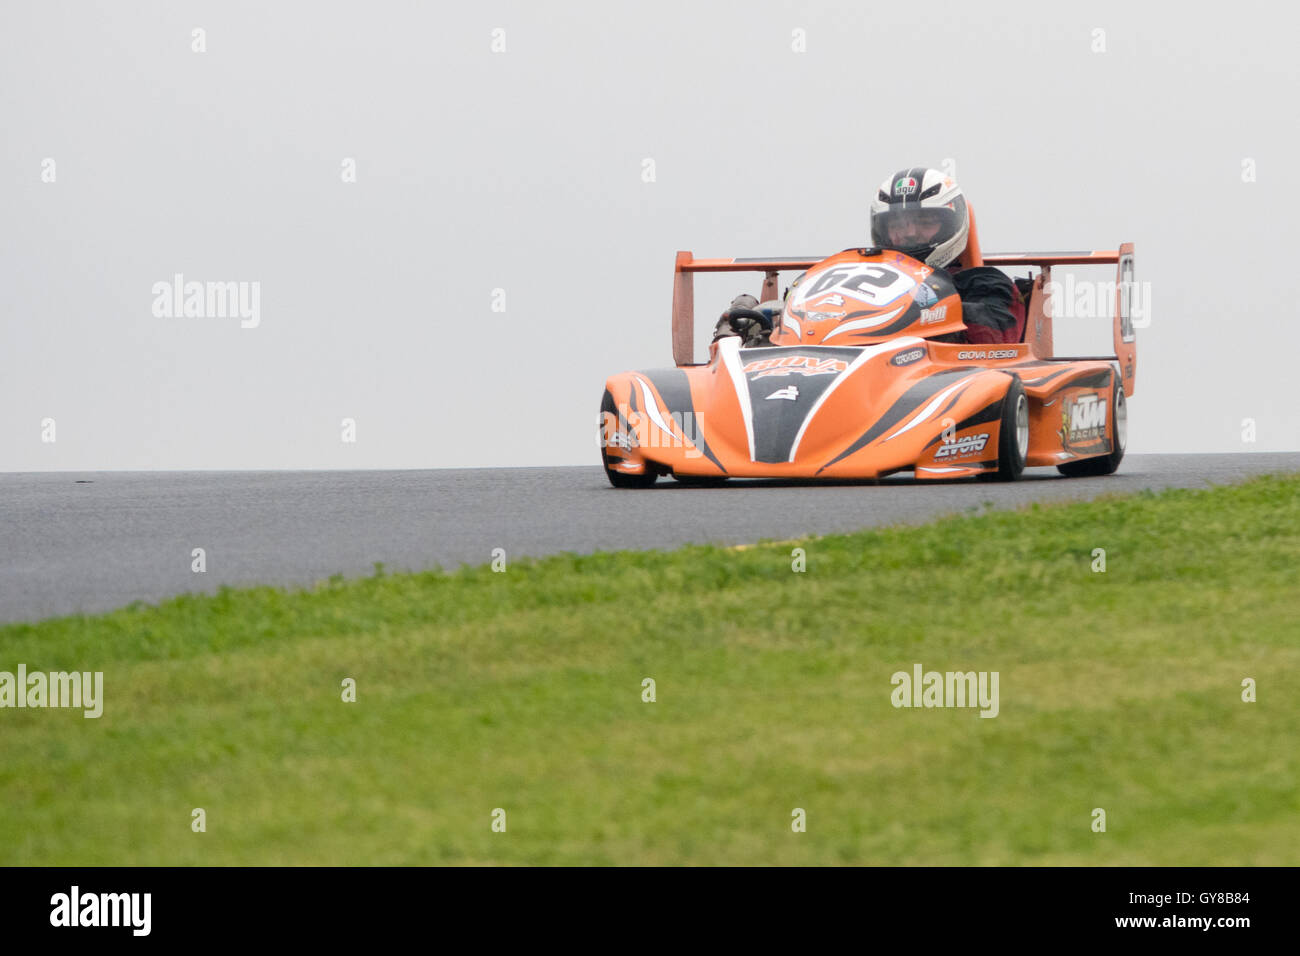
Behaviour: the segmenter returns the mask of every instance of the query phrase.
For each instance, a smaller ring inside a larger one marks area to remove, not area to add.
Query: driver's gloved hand
[[[722,338],[737,335],[748,338],[754,323],[753,319],[746,317],[731,318],[732,309],[756,309],[759,301],[753,296],[748,294],[740,294],[733,299],[727,310],[723,311],[715,327],[713,338],[715,342]]]

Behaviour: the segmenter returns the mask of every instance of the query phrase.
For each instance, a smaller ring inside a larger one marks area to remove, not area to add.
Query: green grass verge
[[[1300,864],[1300,476],[1272,476],[1233,486],[958,517],[930,524],[806,540],[807,571],[792,573],[791,543],[514,561],[504,574],[485,568],[329,582],[308,591],[234,590],[93,616],[0,627],[0,670],[103,670],[106,704],[98,721],[69,710],[0,709],[0,864],[1210,864]],[[1000,672],[1000,716],[984,720],[972,709],[894,709],[890,675],[912,668]],[[357,680],[357,703],[340,701],[344,677]],[[1244,677],[1258,681],[1258,702],[1241,701]],[[193,807],[205,808],[207,832],[190,831]],[[793,808],[807,811],[807,832],[791,832]],[[1106,549],[1106,573],[1092,572],[1093,548]],[[644,677],[657,681],[657,702],[642,702]],[[1106,833],[1091,830],[1095,807],[1107,811]],[[506,833],[489,827],[496,807],[506,810]]]

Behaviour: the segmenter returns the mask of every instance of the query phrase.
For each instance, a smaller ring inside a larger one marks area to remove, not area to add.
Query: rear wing
[[[983,256],[983,264],[995,266],[1038,266],[1041,270],[1033,280],[1028,304],[1024,340],[1038,359],[1061,361],[1099,360],[1116,362],[1120,370],[1122,386],[1127,397],[1135,391],[1136,339],[1132,316],[1134,243],[1122,243],[1118,250],[1041,253],[994,253]],[[1114,354],[1091,356],[1056,356],[1053,343],[1053,311],[1050,300],[1052,285],[1051,269],[1053,265],[1100,265],[1117,264],[1114,300],[1111,317]]]
[[[990,266],[1038,266],[1042,271],[1033,279],[1024,337],[1034,355],[1043,360],[1073,360],[1090,359],[1112,361],[1119,363],[1125,395],[1133,395],[1135,382],[1136,344],[1131,311],[1133,274],[1133,243],[1124,243],[1117,250],[1034,253],[993,253],[983,255],[979,264]],[[1112,315],[1114,355],[1067,357],[1053,355],[1052,312],[1049,301],[1052,265],[1117,264],[1115,302]],[[756,272],[764,276],[758,299],[764,301],[778,297],[778,275],[784,271],[804,271],[822,260],[825,256],[695,259],[690,251],[678,251],[675,262],[672,313],[672,342],[674,363],[679,366],[694,365],[694,277],[695,273]]]

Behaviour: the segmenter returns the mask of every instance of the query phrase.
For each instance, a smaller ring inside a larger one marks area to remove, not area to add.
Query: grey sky
[[[1138,390],[1129,410],[1132,452],[1300,449],[1292,369],[1300,346],[1290,276],[1299,251],[1293,166],[1297,147],[1296,9],[1277,5],[1133,5],[773,3],[100,3],[4,1],[0,23],[0,469],[418,467],[596,463],[595,414],[605,376],[629,368],[668,365],[672,256],[680,248],[702,256],[829,253],[866,240],[870,193],[898,167],[953,159],[988,251],[1106,248],[1135,241],[1138,278],[1152,284],[1152,326],[1139,332]],[[179,272],[188,280],[260,282],[260,325],[243,329],[238,317],[156,317],[152,287]],[[758,279],[703,279],[696,290],[699,352],[718,309]],[[1107,324],[1057,320],[1058,351],[1105,348]],[[356,419],[356,443],[341,442],[341,419]],[[56,420],[57,442],[41,442],[43,419]],[[206,30],[206,53],[192,52],[192,29]],[[1244,418],[1255,419],[1257,442],[1242,443]],[[492,312],[492,289],[505,289],[506,312]],[[356,183],[341,180],[346,157],[356,158]],[[491,52],[493,29],[504,29],[506,52]],[[793,30],[806,30],[806,53],[792,50]],[[1242,182],[1243,160],[1254,160],[1257,182]],[[44,159],[55,160],[56,181],[42,182]],[[654,159],[655,182],[642,181],[643,159]]]

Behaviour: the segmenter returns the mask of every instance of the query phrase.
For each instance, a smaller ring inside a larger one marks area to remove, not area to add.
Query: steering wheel
[[[771,317],[765,313],[756,309],[742,308],[734,308],[728,311],[728,320],[739,318],[748,318],[759,323],[763,330],[770,333],[773,329],[773,323]]]

